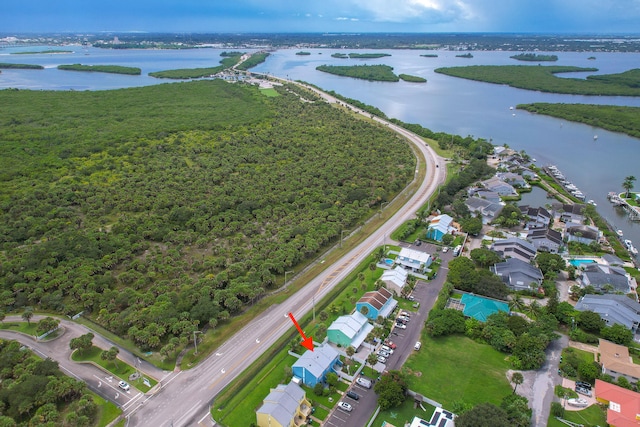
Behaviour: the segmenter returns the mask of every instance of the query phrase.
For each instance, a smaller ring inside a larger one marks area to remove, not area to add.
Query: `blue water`
[[[583,264],[588,264],[596,262],[594,260],[582,259],[574,259],[569,261],[569,263],[575,267],[579,267]]]
[[[384,260],[385,264],[390,265],[390,266],[394,264],[394,260],[392,259],[388,259],[388,258]]]

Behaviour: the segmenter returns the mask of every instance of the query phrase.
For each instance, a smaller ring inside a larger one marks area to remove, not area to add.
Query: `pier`
[[[607,197],[611,203],[615,206],[621,207],[626,211],[629,216],[629,219],[633,221],[640,221],[640,207],[630,205],[625,199],[621,198],[618,194],[614,192],[610,192]]]

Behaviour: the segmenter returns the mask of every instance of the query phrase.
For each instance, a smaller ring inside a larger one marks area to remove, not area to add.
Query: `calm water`
[[[364,60],[330,58],[335,49],[311,49],[312,55],[304,56],[294,55],[299,50],[285,49],[276,52],[253,70],[293,79],[302,80],[378,107],[388,115],[412,123],[417,123],[436,131],[487,138],[497,145],[507,144],[516,150],[524,150],[537,160],[538,165],[555,164],[588,198],[597,201],[599,212],[640,247],[640,223],[629,222],[626,215],[613,209],[606,199],[608,191],[622,191],[621,184],[625,176],[634,175],[640,179],[640,140],[588,126],[513,110],[508,107],[522,103],[541,102],[606,104],[640,106],[640,97],[601,97],[548,94],[453,78],[435,73],[434,68],[447,66],[524,64],[509,58],[512,52],[473,52],[474,59],[456,58],[460,52],[429,52],[409,50],[403,51],[390,50],[392,57]],[[25,51],[25,48],[0,49],[0,62],[44,64],[46,70],[1,70],[0,88],[99,90],[164,83],[165,81],[148,77],[146,73],[166,69],[217,66],[223,49],[164,50],[105,50],[75,46],[73,54],[45,55],[8,55],[12,51]],[[348,65],[365,64],[390,64],[395,72],[421,76],[428,80],[427,84],[369,82],[322,73],[314,69],[321,64]],[[639,67],[640,54],[634,53],[558,53],[559,59],[554,65],[570,65],[599,68],[597,73],[573,73],[567,77],[583,78],[587,75],[616,73]],[[70,63],[123,65],[141,67],[143,76],[129,76],[62,71],[55,69],[57,65]],[[420,53],[437,53],[437,58],[420,57]],[[33,51],[46,49],[34,46]]]

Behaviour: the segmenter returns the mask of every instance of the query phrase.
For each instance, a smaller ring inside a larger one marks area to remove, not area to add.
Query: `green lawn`
[[[445,407],[451,407],[454,402],[462,401],[473,405],[484,402],[488,402],[499,405],[503,397],[511,393],[511,387],[506,376],[509,365],[504,354],[497,351],[487,344],[480,344],[468,338],[460,336],[450,336],[435,340],[423,334],[422,339],[422,350],[413,354],[404,365],[403,370],[407,375],[409,388],[440,403]]]
[[[37,326],[36,322],[29,324],[26,322],[4,322],[0,324],[0,329],[4,329],[16,331],[32,336],[38,335],[36,330]]]
[[[260,93],[268,97],[276,97],[281,95],[274,89],[272,88],[266,88],[268,89],[260,89]]]
[[[436,408],[425,403],[423,405],[426,411],[419,407],[414,408],[414,400],[411,398],[407,398],[400,407],[395,408],[385,411],[380,412],[371,427],[381,427],[385,421],[396,426],[402,426],[406,423],[410,423],[415,415],[416,416],[428,421],[431,417],[435,409]]]
[[[101,354],[104,349],[94,346],[91,349],[83,353],[76,351],[72,354],[72,360],[79,362],[86,361],[90,361],[95,363],[111,373],[115,376],[123,380],[128,382],[139,390],[145,393],[158,383],[156,380],[150,377],[142,375],[149,380],[151,387],[145,385],[142,378],[132,381],[128,380],[130,375],[136,372],[136,369],[122,361],[118,359],[114,362],[101,359]]]
[[[106,400],[94,393],[91,394],[93,398],[98,407],[98,412],[96,417],[97,421],[96,426],[99,427],[105,427],[117,418],[122,412],[122,410],[112,402]]]
[[[564,419],[575,423],[584,424],[585,427],[594,427],[598,426],[603,427],[608,425],[606,422],[606,412],[597,405],[593,405],[581,411],[565,411]],[[549,427],[566,427],[566,424],[559,421],[550,414],[547,425]]]

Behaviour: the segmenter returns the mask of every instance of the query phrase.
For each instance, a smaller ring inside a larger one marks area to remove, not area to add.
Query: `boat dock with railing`
[[[622,207],[626,211],[629,216],[629,219],[633,221],[640,221],[640,207],[631,205],[616,192],[609,192],[607,197],[611,203],[615,206]]]
[[[576,186],[566,179],[566,178],[561,172],[555,165],[549,165],[542,168],[545,172],[555,179],[555,181],[559,184],[570,194],[574,197],[582,201],[585,201],[586,197]]]

